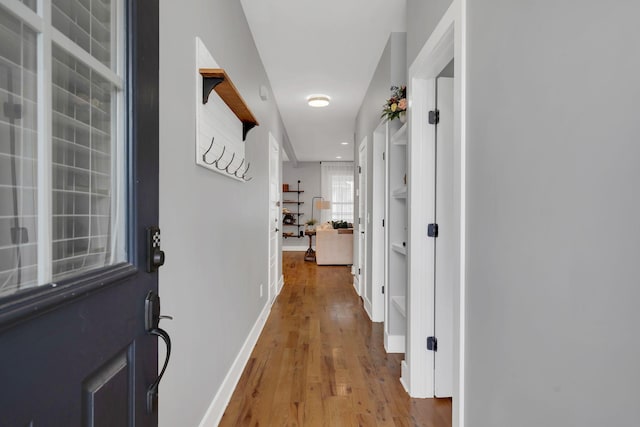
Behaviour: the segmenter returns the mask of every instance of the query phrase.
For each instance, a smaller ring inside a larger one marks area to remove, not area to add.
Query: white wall
[[[467,399],[467,427],[592,426],[637,426],[640,418],[640,342],[637,329],[640,324],[640,203],[638,188],[640,181],[640,119],[640,58],[638,54],[640,3],[629,1],[604,2],[562,1],[518,2],[503,0],[468,1],[468,168]]]
[[[297,180],[301,180],[301,188],[305,192],[300,194],[300,200],[304,202],[300,207],[300,211],[306,214],[300,217],[303,224],[311,218],[312,198],[315,196],[321,196],[320,190],[321,184],[321,169],[320,162],[297,162],[297,167],[290,162],[284,162],[282,170],[282,180],[283,184],[289,184],[290,190],[295,190],[297,185]],[[301,238],[287,238],[282,240],[284,249],[295,247],[307,249],[309,245],[309,237],[305,236]],[[283,231],[297,232],[298,228],[290,226],[283,226]],[[283,198],[296,199],[296,193],[283,193]],[[290,204],[283,204],[282,207],[287,207],[292,211],[296,211],[296,205]],[[319,221],[320,215],[318,210],[314,210],[315,219]],[[304,231],[304,225],[299,230]],[[315,246],[315,237],[312,244]]]
[[[444,14],[452,3],[452,0],[407,0],[407,66],[410,66]]]
[[[162,1],[160,7],[160,224],[162,231],[162,245],[167,255],[166,265],[160,270],[160,290],[163,312],[174,316],[174,320],[161,322],[174,340],[171,361],[160,388],[160,426],[195,426],[199,424],[249,333],[266,303],[268,276],[268,134],[270,130],[281,143],[283,139],[282,124],[272,96],[266,102],[259,99],[259,86],[270,87],[239,2],[214,2],[202,0]],[[261,124],[248,133],[246,155],[251,164],[252,182],[241,183],[195,165],[194,58],[196,36],[200,36],[215,59],[227,72]],[[259,284],[265,285],[264,297],[259,296]]]

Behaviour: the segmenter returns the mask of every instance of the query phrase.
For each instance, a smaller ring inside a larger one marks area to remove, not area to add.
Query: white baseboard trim
[[[282,246],[282,251],[294,251],[301,252],[299,251],[305,252],[308,248],[308,246]]]
[[[283,288],[284,284],[284,277],[285,276],[281,275],[279,280],[278,283],[278,288],[276,293],[278,296]]]
[[[214,427],[218,426],[221,419],[240,378],[264,326],[270,312],[271,304],[267,303],[263,309],[246,339],[238,355],[233,363],[199,425],[199,427]]]
[[[373,323],[372,309],[372,305],[370,301],[364,296],[362,297],[363,301],[363,306],[371,322],[372,321]]]
[[[360,296],[359,289],[359,279],[357,275],[355,276],[354,277],[353,284],[355,291],[358,296]]]
[[[384,348],[387,353],[405,353],[405,335],[388,335],[387,331],[385,331],[384,336]]]
[[[409,394],[408,373],[408,367],[406,363],[406,360],[402,360],[404,361],[401,361],[401,374],[400,381],[406,392]]]

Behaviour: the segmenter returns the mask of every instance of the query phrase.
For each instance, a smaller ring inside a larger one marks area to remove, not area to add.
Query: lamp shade
[[[318,209],[322,210],[326,210],[331,208],[331,202],[329,201],[324,200],[320,199],[315,201],[315,208]]]

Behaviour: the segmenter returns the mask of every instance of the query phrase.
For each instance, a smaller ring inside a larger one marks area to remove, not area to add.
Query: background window
[[[323,199],[331,201],[331,209],[321,211],[321,222],[342,220],[353,223],[354,213],[354,168],[352,162],[322,162],[321,167],[321,192]]]

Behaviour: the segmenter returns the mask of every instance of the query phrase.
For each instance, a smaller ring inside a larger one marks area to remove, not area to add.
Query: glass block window
[[[117,73],[123,49],[114,44],[116,23],[114,19],[123,4],[122,0],[56,0],[42,3],[51,7],[51,21],[47,22],[37,10],[37,0],[21,0],[28,10],[16,3],[8,6],[0,5],[0,145],[0,298],[24,289],[81,274],[125,259],[123,217],[124,212],[123,177],[124,148],[122,128],[123,80]],[[55,28],[50,37],[43,37],[35,28]],[[40,49],[39,43],[47,43],[51,49]]]
[[[21,0],[21,2],[31,9],[31,10],[35,12],[36,10],[37,4],[37,0]]]
[[[54,45],[53,50],[53,76],[52,83],[53,115],[52,182],[53,222],[52,226],[53,242],[53,280],[70,273],[106,265],[110,257],[110,228],[112,184],[112,123],[111,100],[115,90],[112,84],[69,54]]]
[[[37,220],[37,170],[38,166],[37,91],[37,34],[29,28],[19,19],[9,14],[7,10],[0,6],[0,82],[0,296],[22,288],[32,286],[37,283],[37,243],[38,239]]]
[[[112,12],[110,0],[52,0],[52,14],[53,26],[84,50],[108,67],[111,67],[111,18]]]

